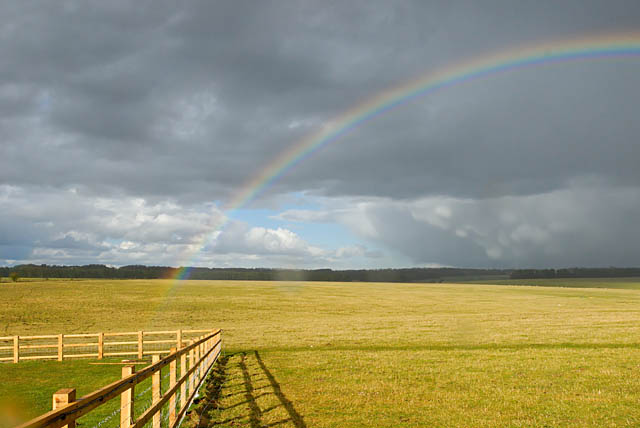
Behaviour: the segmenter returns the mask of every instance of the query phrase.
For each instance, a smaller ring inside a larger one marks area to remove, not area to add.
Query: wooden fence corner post
[[[144,335],[143,331],[138,331],[138,358],[141,359],[143,358],[143,335]]]
[[[182,338],[182,330],[180,329],[179,328],[176,332],[176,345],[178,349],[182,349],[183,345]]]
[[[18,363],[19,361],[19,336],[15,335],[13,339],[13,361],[14,363]]]
[[[104,353],[104,334],[105,333],[101,332],[99,333],[98,334],[98,359],[103,359]]]
[[[53,394],[52,407],[53,410],[56,410],[74,402],[76,399],[76,390],[71,388],[67,388],[65,389],[61,389]],[[74,419],[67,424],[61,428],[75,428],[76,423]]]
[[[160,400],[161,396],[161,370],[159,370],[152,375],[152,404],[156,403]],[[153,415],[152,428],[161,428],[161,412],[159,411]],[[155,364],[160,361],[160,355],[152,355],[152,364]]]
[[[120,427],[121,428],[126,428],[130,427],[133,423],[134,415],[134,401],[135,385],[132,385],[130,388],[121,393]],[[135,365],[126,365],[122,367],[122,378],[125,378],[131,375],[135,372]]]
[[[63,347],[64,334],[59,334],[58,337],[58,361],[63,361],[64,352]]]

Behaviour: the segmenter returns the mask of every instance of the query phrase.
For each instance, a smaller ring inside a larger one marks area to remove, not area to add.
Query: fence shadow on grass
[[[258,351],[249,351],[226,355],[221,358],[212,371],[204,387],[201,391],[202,396],[197,401],[187,417],[186,426],[198,428],[221,426],[248,426],[252,428],[272,427],[284,425],[292,426],[296,428],[308,428],[302,416],[295,408],[292,403],[284,394],[278,381],[266,365]],[[282,414],[286,413],[286,417],[280,418],[268,417],[273,410]]]

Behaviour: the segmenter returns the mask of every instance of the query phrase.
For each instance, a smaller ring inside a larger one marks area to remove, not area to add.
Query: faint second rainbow
[[[629,32],[603,35],[593,35],[576,39],[562,40],[511,49],[483,56],[432,72],[426,74],[416,79],[381,92],[371,97],[328,122],[317,131],[310,134],[284,151],[243,186],[222,210],[226,213],[242,208],[254,199],[266,188],[302,161],[328,144],[335,142],[355,128],[399,106],[436,91],[495,74],[513,71],[548,64],[590,60],[600,60],[609,58],[640,57],[640,33]],[[191,261],[226,223],[229,219],[228,215],[220,223],[215,225],[212,229],[192,251],[187,261]],[[188,273],[182,268],[174,277],[179,280]]]

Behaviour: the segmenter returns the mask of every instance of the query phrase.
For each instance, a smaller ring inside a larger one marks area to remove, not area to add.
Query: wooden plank
[[[57,355],[48,355],[44,356],[40,355],[42,356],[20,356],[20,361],[27,360],[34,360],[57,359]]]
[[[20,350],[33,349],[47,349],[58,348],[59,345],[57,344],[53,344],[51,345],[22,345],[20,346]]]
[[[58,361],[63,361],[63,356],[64,346],[63,341],[64,337],[61,333],[58,337]]]
[[[181,383],[180,393],[181,397],[180,404],[180,410],[186,406],[186,402],[187,396],[186,398],[188,382]],[[187,354],[183,353],[180,357],[180,370],[181,378],[184,377],[188,369],[187,364]]]
[[[152,344],[167,343],[175,344],[177,342],[173,339],[168,339],[166,340],[145,340],[144,343],[145,345],[149,344],[150,345]]]
[[[135,383],[129,386],[129,388],[122,392],[121,396],[120,411],[120,428],[128,428],[133,424],[134,412]],[[125,379],[131,377],[135,371],[135,365],[122,366],[122,378]]]
[[[111,333],[104,333],[104,336],[107,337],[127,336],[135,336],[139,333],[137,332],[115,332]]]
[[[177,368],[177,358],[170,362],[169,366],[170,374],[169,378],[170,380],[170,388],[177,390],[176,386]],[[174,392],[171,396],[169,403],[169,424],[173,424],[175,420],[176,416],[176,396]],[[176,354],[176,347],[172,347],[170,353],[172,354]]]
[[[194,348],[195,350],[195,358],[198,366],[198,368],[200,364],[201,352],[201,343],[200,343]],[[197,384],[199,384],[200,378],[200,371],[196,371],[195,378],[196,385]],[[200,341],[200,338],[196,339]]]
[[[143,339],[143,335],[144,335],[143,331],[139,331],[138,334],[138,358],[143,358],[143,343],[144,343]]]
[[[56,334],[54,335],[48,335],[28,336],[20,336],[21,339],[28,340],[48,339],[57,339],[58,335]]]
[[[144,344],[175,344],[176,342],[176,341],[172,339],[173,340],[144,340]]]
[[[98,344],[95,342],[91,342],[93,343],[68,343],[63,345],[65,349],[66,348],[70,348],[87,347],[96,347]]]
[[[84,333],[80,334],[65,334],[65,337],[70,338],[80,338],[97,337],[101,334],[99,333]]]
[[[124,342],[104,342],[104,346],[108,346],[127,345],[136,345],[139,343],[136,341],[128,341]]]
[[[96,353],[94,354],[65,354],[64,358],[66,359],[73,358],[91,358],[98,357],[98,354]]]
[[[135,352],[114,352],[106,353],[102,354],[106,357],[115,356],[125,356],[136,355],[137,357],[137,351]]]
[[[125,361],[121,362],[90,362],[87,364],[92,365],[127,365],[134,364],[139,365],[144,364],[148,364],[148,361],[132,362],[134,361]]]
[[[189,361],[190,373],[192,373],[195,365],[196,360],[195,359],[195,353],[194,349],[190,349],[189,354]],[[195,387],[195,375],[191,374],[190,380],[189,383],[189,389],[192,393]],[[191,341],[190,344],[191,348],[193,345],[193,341]]]
[[[104,350],[104,337],[103,333],[99,333],[98,338],[98,359],[102,359],[103,358]]]
[[[160,400],[161,396],[161,370],[159,370],[152,375],[152,404],[156,403]],[[152,424],[152,428],[161,428],[161,412],[154,413]],[[156,364],[160,360],[160,356],[154,355],[152,359],[152,364]]]
[[[16,335],[13,339],[13,353],[14,353],[13,357],[13,361],[14,363],[18,363],[20,359],[19,351],[20,349],[19,345],[19,341],[20,337]]]

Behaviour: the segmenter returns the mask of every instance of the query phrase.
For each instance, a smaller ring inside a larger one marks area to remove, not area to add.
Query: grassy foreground
[[[219,385],[207,394],[218,398],[218,406],[201,404],[201,411],[209,422],[223,426],[341,427],[508,426],[592,426],[640,426],[640,290],[628,289],[514,287],[471,284],[416,284],[190,281],[181,282],[132,280],[120,281],[90,281],[50,281],[4,284],[0,288],[0,335],[218,327],[223,328],[225,357],[218,373]],[[76,387],[81,395],[118,377],[119,366],[91,366],[88,361],[0,364],[0,413],[26,418],[48,410],[52,393],[61,387]]]

